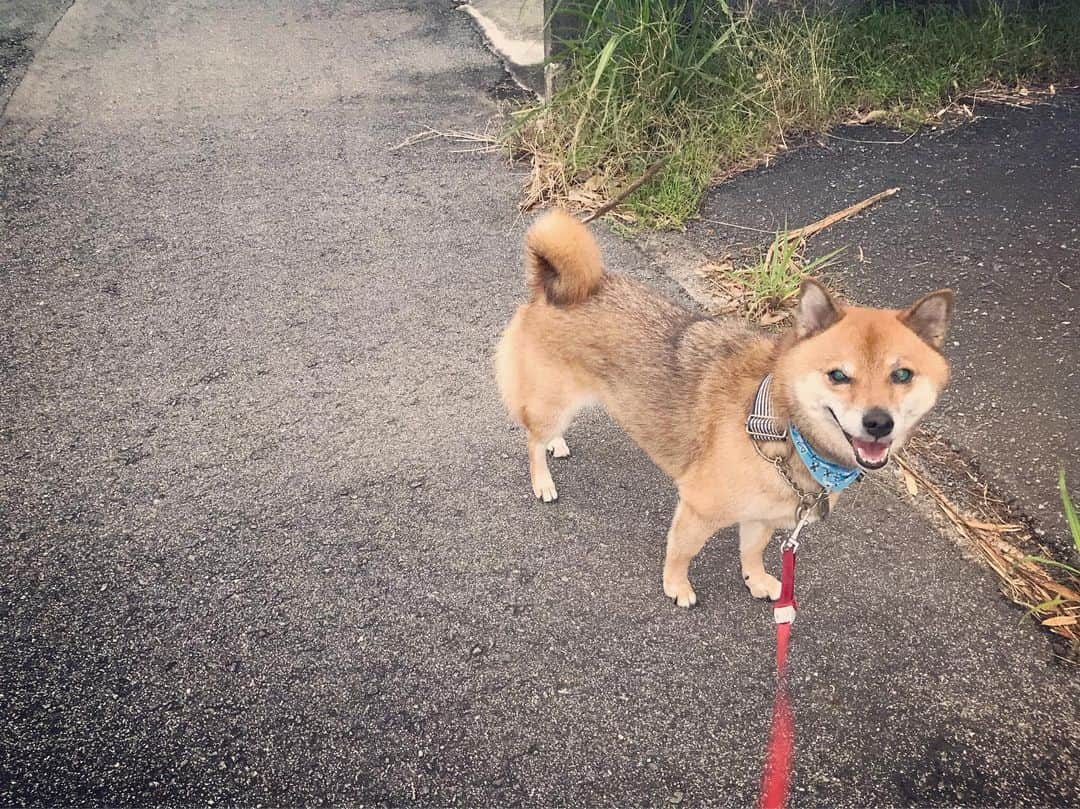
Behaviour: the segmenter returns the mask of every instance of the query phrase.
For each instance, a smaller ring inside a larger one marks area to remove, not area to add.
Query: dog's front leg
[[[690,563],[715,531],[717,525],[715,521],[706,520],[684,501],[679,501],[667,537],[666,555],[663,574],[664,593],[682,607],[693,607],[698,599],[688,579],[688,570]]]
[[[771,523],[759,522],[741,522],[739,526],[741,570],[744,582],[755,598],[768,598],[774,601],[779,598],[781,586],[779,580],[766,572],[763,563],[763,552],[773,533],[774,527]]]

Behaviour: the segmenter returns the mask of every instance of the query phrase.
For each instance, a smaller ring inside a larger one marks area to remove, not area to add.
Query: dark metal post
[[[576,38],[583,23],[583,19],[580,13],[580,0],[544,0],[544,33],[545,57],[550,61],[556,60],[566,51],[565,42]]]
[[[566,42],[579,36],[584,20],[581,11],[581,0],[544,0],[544,45],[546,65],[545,70],[545,85],[547,98],[553,94],[557,80],[557,74],[563,68],[562,59],[567,50]]]

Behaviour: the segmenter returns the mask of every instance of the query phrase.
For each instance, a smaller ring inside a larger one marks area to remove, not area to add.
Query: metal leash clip
[[[795,512],[796,525],[792,533],[781,546],[781,552],[788,548],[796,551],[798,547],[797,538],[802,530],[824,504],[824,510],[820,517],[824,518],[827,514],[828,494],[824,489],[815,494],[803,494]]]
[[[804,527],[809,524],[810,518],[813,512],[812,508],[805,509],[800,505],[798,512],[802,515],[798,517],[798,521],[792,532],[783,542],[780,547],[781,555],[788,550],[797,553],[799,546],[798,538]]]

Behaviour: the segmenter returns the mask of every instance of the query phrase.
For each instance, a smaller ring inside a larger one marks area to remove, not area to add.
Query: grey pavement
[[[554,507],[532,501],[521,436],[503,414],[491,379],[490,350],[523,291],[517,194],[524,176],[498,158],[434,142],[395,151],[390,148],[424,127],[482,129],[505,76],[467,16],[440,2],[117,3],[77,0],[40,48],[4,114],[0,327],[0,804],[69,805],[751,805],[756,793],[773,689],[773,629],[768,608],[744,595],[732,532],[717,537],[693,569],[701,606],[680,612],[661,595],[660,564],[673,488],[602,414],[588,415],[567,434],[575,455],[555,467],[561,497]],[[792,691],[799,737],[793,806],[941,805],[1062,806],[1080,802],[1076,671],[1052,657],[1050,641],[998,595],[992,577],[872,480],[804,544]],[[679,297],[681,291],[625,241],[600,233],[609,265]]]
[[[2,111],[34,55],[64,12],[71,4],[71,0],[1,0],[0,5],[0,111]]]
[[[688,236],[700,249],[716,254],[748,241],[746,232],[724,227],[720,221],[769,230],[804,225],[889,187],[901,187],[901,193],[860,216],[830,228],[811,244],[815,255],[845,247],[839,266],[830,271],[854,299],[886,306],[905,306],[913,296],[945,285],[957,289],[958,308],[947,352],[955,367],[952,387],[930,423],[974,458],[985,478],[1011,497],[1063,559],[1071,548],[1057,488],[1058,468],[1064,465],[1073,484],[1080,485],[1080,434],[1074,421],[1080,409],[1080,116],[1080,94],[1067,92],[1027,109],[991,104],[976,105],[979,121],[952,131],[928,132],[912,137],[873,127],[840,128],[822,147],[811,145],[789,154],[767,169],[746,174],[711,192]]]

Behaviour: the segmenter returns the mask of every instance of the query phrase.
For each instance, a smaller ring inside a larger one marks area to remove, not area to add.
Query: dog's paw
[[[556,438],[547,444],[546,448],[548,452],[552,453],[554,458],[563,458],[571,456],[570,449],[562,436]]]
[[[544,502],[552,502],[558,499],[558,494],[553,480],[550,474],[545,472],[544,474],[534,477],[532,481],[532,489],[535,496]]]
[[[672,581],[665,578],[664,583],[664,593],[675,602],[678,607],[689,608],[695,606],[697,602],[696,594],[688,579],[683,577],[681,581]]]
[[[781,589],[781,582],[773,576],[766,573],[762,572],[755,575],[751,574],[744,574],[744,582],[753,597],[758,599],[767,598],[772,601],[779,600]]]

